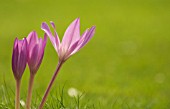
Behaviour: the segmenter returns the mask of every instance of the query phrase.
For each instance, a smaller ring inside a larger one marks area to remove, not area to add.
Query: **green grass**
[[[52,95],[59,91],[59,87],[65,86],[65,98],[63,99],[70,101],[70,104],[74,105],[74,99],[71,99],[67,94],[67,90],[72,87],[86,93],[81,102],[88,105],[98,109],[156,109],[170,109],[170,79],[169,81],[170,75],[170,29],[170,4],[169,0],[128,0],[110,0],[102,1],[98,0],[84,1],[76,0],[70,1],[40,0],[42,1],[28,0],[8,0],[4,1],[0,1],[0,20],[1,24],[0,29],[0,84],[3,85],[3,80],[5,79],[8,88],[15,90],[15,83],[11,68],[11,59],[13,42],[16,36],[20,38],[27,36],[30,31],[36,30],[41,38],[44,32],[40,30],[41,22],[45,21],[47,22],[52,21],[56,22],[57,30],[61,39],[66,28],[76,17],[80,17],[81,21],[81,33],[87,28],[93,25],[96,25],[96,34],[87,46],[70,58],[63,66],[52,89]],[[48,41],[44,58],[40,68],[36,75],[34,87],[33,100],[34,102],[36,100],[36,96],[42,97],[46,87],[52,76],[58,61],[57,53],[56,53],[49,40]],[[21,97],[25,102],[29,76],[28,67],[22,79]],[[53,100],[47,103],[52,107],[50,104],[56,102]]]

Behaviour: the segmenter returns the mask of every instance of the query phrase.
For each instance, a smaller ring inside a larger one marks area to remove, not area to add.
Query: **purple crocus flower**
[[[27,41],[25,37],[23,40],[18,40],[18,38],[16,38],[14,42],[13,52],[12,57],[12,68],[13,72],[16,82],[16,89],[15,104],[15,109],[20,109],[20,85],[21,79],[25,69],[27,61]]]
[[[45,31],[45,32],[49,37],[55,49],[58,54],[59,58],[59,61],[55,72],[50,82],[42,100],[40,104],[39,109],[42,109],[47,97],[52,86],[60,69],[63,64],[69,57],[77,52],[88,43],[94,34],[95,30],[95,26],[93,26],[89,29],[88,29],[80,36],[80,20],[78,17],[77,19],[73,21],[67,29],[62,40],[62,42],[60,42],[60,40],[55,29],[55,24],[52,22],[50,22],[52,27],[54,30],[54,36],[51,32],[50,29],[46,23],[42,23],[41,28],[41,29]]]
[[[30,109],[31,104],[32,92],[32,91],[34,80],[35,75],[40,66],[41,63],[44,55],[45,45],[46,47],[47,36],[45,33],[44,38],[45,39],[39,38],[38,37],[38,36],[36,32],[34,31],[30,33],[27,38],[28,46],[28,64],[30,71],[30,78],[29,82],[28,93],[26,103],[26,109]]]
[[[55,29],[55,24],[52,22],[50,22],[52,27],[54,30],[54,36],[51,32],[47,24],[44,22],[41,27],[49,37],[54,47],[58,54],[59,58],[60,61],[64,61],[68,59],[69,57],[77,52],[88,43],[94,34],[95,30],[95,26],[93,26],[89,29],[86,30],[81,36],[80,38],[80,20],[78,17],[77,19],[73,21],[67,29],[62,40],[62,42],[60,42],[60,40]]]
[[[18,38],[16,38],[14,42],[13,52],[12,57],[12,68],[14,76],[16,80],[20,80],[22,76],[26,66],[27,60],[27,41],[25,37],[23,40],[18,40]]]
[[[36,73],[42,61],[44,55],[44,51],[46,44],[47,39],[47,35],[45,33],[44,39],[40,38],[38,38],[38,36],[36,32],[34,31],[30,33],[27,38],[28,44],[28,65],[31,73]]]

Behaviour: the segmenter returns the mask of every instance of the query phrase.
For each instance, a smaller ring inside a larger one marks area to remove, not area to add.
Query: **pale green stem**
[[[26,103],[26,109],[31,109],[31,105],[32,93],[33,86],[34,80],[35,75],[32,73],[30,73],[30,77],[29,82],[28,91]]]
[[[20,109],[20,80],[16,80],[16,90],[15,103],[15,109]]]

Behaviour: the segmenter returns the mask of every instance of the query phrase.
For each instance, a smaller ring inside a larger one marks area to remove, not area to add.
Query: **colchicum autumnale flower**
[[[12,68],[14,76],[16,80],[20,80],[23,74],[26,67],[27,59],[27,41],[25,37],[23,40],[18,40],[18,38],[16,38],[14,44],[12,58]]]
[[[77,52],[88,43],[94,34],[95,30],[95,26],[93,26],[89,29],[88,29],[83,33],[81,37],[80,36],[80,20],[78,17],[77,19],[73,21],[67,29],[62,40],[62,43],[61,43],[56,31],[55,32],[56,27],[55,29],[55,24],[52,22],[50,22],[52,27],[54,30],[54,36],[51,32],[47,24],[44,22],[41,27],[49,37],[51,42],[52,42],[53,45],[58,54],[59,58],[60,61],[64,61],[68,59],[69,57]]]
[[[69,57],[77,52],[88,43],[94,34],[95,32],[95,26],[93,26],[89,29],[87,29],[81,36],[80,33],[80,19],[78,18],[72,22],[66,30],[66,31],[62,40],[62,42],[61,43],[57,33],[55,29],[56,29],[55,24],[52,22],[50,22],[52,27],[54,30],[54,35],[50,30],[50,29],[46,23],[44,22],[42,23],[41,28],[49,37],[51,42],[55,49],[58,54],[59,58],[59,62],[56,70],[52,78],[46,91],[39,107],[39,109],[43,109],[42,108],[45,102],[52,85],[62,65]]]
[[[44,39],[40,38],[38,38],[38,36],[36,32],[34,31],[30,33],[27,38],[28,46],[28,64],[30,71],[30,72],[35,74],[40,66],[41,63],[44,55],[44,52],[46,44],[47,39],[47,35],[45,33]]]
[[[16,82],[16,92],[15,105],[15,109],[20,109],[20,84],[22,76],[26,67],[27,59],[27,41],[25,37],[23,40],[18,40],[18,38],[16,38],[14,42],[13,52],[12,57],[12,68],[13,72]]]
[[[46,46],[47,36],[45,33],[44,38],[45,39],[39,38],[38,37],[38,36],[36,32],[34,31],[30,33],[27,38],[28,46],[28,64],[30,71],[30,77],[28,91],[27,99],[26,104],[26,109],[30,109],[31,101],[32,94],[32,90],[34,79],[34,77],[36,73],[39,68],[43,58],[44,54],[45,46]]]

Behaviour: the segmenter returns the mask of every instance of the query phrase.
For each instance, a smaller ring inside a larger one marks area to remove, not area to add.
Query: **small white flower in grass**
[[[20,105],[21,103],[22,107],[25,107],[25,103],[24,100],[20,100]]]
[[[68,95],[71,97],[77,97],[82,95],[82,92],[81,92],[76,89],[72,87],[68,89]]]

